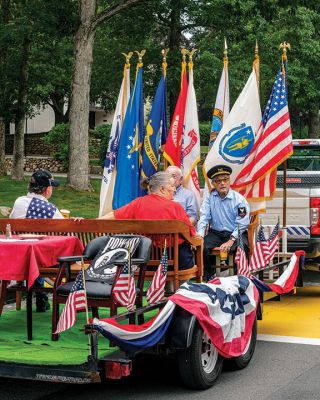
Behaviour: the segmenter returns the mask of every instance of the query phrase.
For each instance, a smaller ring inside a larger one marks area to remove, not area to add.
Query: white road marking
[[[257,336],[257,340],[264,341],[276,342],[289,343],[301,344],[312,345],[320,346],[320,339],[318,338],[306,338],[302,337],[282,336],[274,335],[262,334],[258,334]]]

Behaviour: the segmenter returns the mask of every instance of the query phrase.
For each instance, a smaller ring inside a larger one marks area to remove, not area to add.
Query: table
[[[41,268],[42,272],[42,276],[45,276],[45,269],[57,264],[58,257],[66,256],[79,255],[83,254],[83,245],[77,237],[73,236],[41,236],[27,239],[14,236],[10,239],[5,239],[4,235],[0,235],[0,280],[2,281],[0,295],[0,317],[5,299],[7,286],[10,280],[22,281],[26,280],[28,289],[27,302],[27,326],[28,340],[32,340],[32,290],[30,290],[35,281],[40,274],[39,269]]]
[[[6,239],[0,235],[0,280],[15,280],[20,281],[27,280],[28,284],[28,288],[30,288],[39,275],[39,268],[44,268],[57,264],[57,258],[62,256],[81,255],[83,251],[83,245],[77,237],[71,236],[43,236],[38,239],[20,239],[19,236],[13,236],[12,240]]]

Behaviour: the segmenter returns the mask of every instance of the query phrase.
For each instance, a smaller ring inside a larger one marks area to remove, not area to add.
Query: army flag
[[[206,172],[215,165],[221,164],[230,166],[232,168],[231,183],[239,173],[254,144],[255,138],[255,133],[258,129],[261,121],[261,111],[257,84],[255,72],[253,70],[246,84],[234,105],[218,136],[208,154],[204,164],[204,169]]]
[[[184,61],[182,64],[181,87],[180,93],[178,99],[175,109],[169,132],[164,150],[164,156],[172,166],[173,165],[181,167],[182,155],[182,141],[184,126],[184,119],[187,96],[188,86],[187,78],[186,73],[186,64]]]
[[[146,133],[144,138],[142,154],[142,164],[141,173],[142,177],[149,177],[159,170],[159,149],[161,145],[162,137],[167,137],[167,110],[166,87],[166,76],[164,71],[156,92],[146,128]]]
[[[200,143],[199,126],[197,108],[196,97],[193,80],[193,63],[189,61],[189,82],[186,105],[184,125],[185,125],[183,136],[183,155],[182,159],[183,183],[184,186],[195,194],[197,200],[198,208],[200,208],[200,189],[198,177],[197,165],[200,161]]]
[[[105,158],[100,194],[100,200],[99,217],[107,213],[112,210],[112,204],[116,171],[116,161],[122,127],[126,111],[130,96],[130,64],[126,62],[124,69],[124,74],[118,98],[113,120],[109,141],[108,147]]]
[[[144,129],[143,125],[144,119],[143,104],[142,75],[143,71],[142,67],[142,63],[138,62],[135,85],[131,95],[122,130],[117,158],[117,172],[113,200],[113,209],[117,209],[129,203],[140,195],[140,189],[139,184],[140,178],[141,148],[144,136]]]

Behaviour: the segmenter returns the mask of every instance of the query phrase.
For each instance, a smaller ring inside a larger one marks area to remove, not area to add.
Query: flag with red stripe
[[[239,242],[237,250],[235,257],[235,261],[237,265],[237,275],[242,275],[249,276],[249,268],[245,252],[243,243],[242,236],[243,235],[239,234]]]
[[[278,249],[279,245],[279,223],[277,223],[272,232],[270,236],[267,241],[268,243],[269,254],[267,258],[267,263],[271,262],[273,259],[275,254]]]
[[[114,285],[113,292],[114,297],[119,304],[125,307],[130,311],[134,310],[134,306],[136,298],[136,291],[134,277],[131,264],[131,260],[130,259],[126,261],[118,278]]]
[[[263,269],[268,263],[269,258],[270,254],[269,248],[269,244],[265,237],[263,226],[260,225],[257,235],[257,239],[255,243],[252,256],[251,256],[249,268],[250,272]]]
[[[162,300],[164,293],[165,286],[168,266],[168,259],[167,252],[166,248],[165,248],[159,265],[148,290],[146,296],[147,300],[150,305],[154,304]]]
[[[246,196],[247,200],[254,199],[264,199],[271,198],[275,190],[276,176],[276,168],[282,163],[291,155],[293,150],[290,120],[287,96],[286,73],[286,61],[284,60],[277,76],[258,131],[254,145],[240,172],[239,172],[232,186]]]
[[[86,295],[84,287],[83,276],[83,271],[81,270],[78,274],[69,294],[64,308],[62,312],[58,322],[56,331],[53,333],[60,333],[70,328],[75,324],[77,311],[86,309]]]

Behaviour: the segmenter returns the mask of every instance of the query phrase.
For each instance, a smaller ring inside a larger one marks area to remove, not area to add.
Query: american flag
[[[68,296],[66,303],[59,320],[56,331],[53,333],[60,333],[70,328],[75,324],[77,311],[86,309],[86,295],[84,287],[83,274],[82,270],[80,270]]]
[[[267,241],[268,243],[269,250],[269,254],[267,258],[267,263],[271,262],[273,259],[276,252],[278,248],[279,242],[279,223],[277,223],[274,228],[270,236]]]
[[[238,267],[237,273],[238,275],[242,275],[249,276],[249,268],[246,256],[244,249],[243,241],[241,233],[239,235],[239,243],[235,257],[235,261]]]
[[[240,191],[247,199],[264,199],[271,198],[275,190],[277,166],[286,160],[293,152],[292,140],[289,111],[287,97],[286,74],[286,61],[284,60],[281,66],[273,87],[271,94],[264,112],[263,118],[257,133],[255,143],[242,169],[236,178],[233,187]]]
[[[269,248],[269,244],[266,239],[265,237],[264,230],[262,225],[260,225],[257,235],[257,237],[254,248],[253,253],[250,260],[250,264],[249,266],[250,272],[262,269],[268,264],[268,261],[270,253]]]
[[[164,295],[164,291],[165,287],[167,271],[168,267],[168,259],[166,247],[163,252],[161,260],[156,272],[154,276],[151,284],[147,292],[146,298],[147,298],[149,304],[151,305],[161,301]]]
[[[129,260],[126,261],[118,278],[114,285],[113,292],[114,297],[119,304],[126,307],[129,311],[133,311],[136,298],[136,291],[134,278],[134,274],[132,270],[131,261],[129,256]]]

